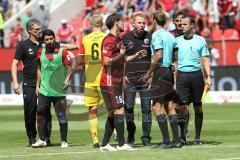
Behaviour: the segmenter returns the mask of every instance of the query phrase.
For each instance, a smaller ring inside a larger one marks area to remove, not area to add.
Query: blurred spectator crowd
[[[214,41],[219,40],[239,40],[240,32],[240,0],[86,0],[86,8],[84,13],[80,15],[80,18],[75,18],[75,21],[69,22],[63,18],[61,21],[61,25],[56,32],[56,35],[59,41],[63,43],[71,43],[78,44],[82,37],[90,32],[89,17],[94,14],[101,14],[104,19],[110,14],[114,12],[120,13],[124,16],[125,24],[125,31],[132,31],[131,20],[132,15],[137,12],[144,12],[147,18],[146,30],[150,32],[154,31],[151,15],[154,11],[164,11],[167,15],[169,19],[167,27],[168,31],[173,31],[175,27],[172,21],[172,15],[175,10],[181,10],[194,16],[196,20],[196,33],[206,38]],[[31,9],[27,10],[26,15],[18,18],[15,25],[11,27],[10,39],[9,46],[14,48],[18,42],[26,38],[25,25],[31,17],[37,18],[43,23],[43,29],[48,27],[50,20],[49,10],[45,6],[44,1],[39,1],[37,10],[32,11]],[[25,5],[31,1],[29,0],[0,0],[0,47],[4,47],[4,22],[6,21],[15,14]]]
[[[101,14],[104,18],[111,13],[116,12],[124,15],[125,23],[125,30],[131,30],[130,20],[133,13],[141,11],[145,13],[148,19],[147,24],[147,30],[151,32],[154,29],[152,25],[151,17],[151,13],[155,11],[164,11],[168,15],[169,21],[167,28],[170,32],[175,29],[175,27],[172,21],[172,17],[174,10],[181,10],[195,17],[196,21],[196,33],[208,39],[218,40],[222,40],[222,38],[226,40],[239,40],[240,26],[240,0],[87,0],[87,6],[85,20],[83,28],[83,32],[88,32],[89,28],[88,19],[89,16],[96,13]]]
[[[38,6],[38,7],[34,12],[30,9],[27,10],[25,15],[22,17],[18,17],[16,21],[15,25],[11,26],[10,30],[11,30],[9,35],[4,36],[4,32],[3,32],[5,27],[4,23],[9,19],[14,16],[18,13],[24,8],[26,4],[30,2],[30,0],[0,0],[0,39],[1,45],[0,47],[5,47],[4,42],[4,40],[3,42],[5,36],[9,36],[9,47],[16,47],[17,43],[22,40],[26,39],[27,35],[25,30],[25,26],[26,24],[30,18],[36,18],[40,20],[43,25],[43,28],[47,28],[48,25],[50,20],[50,15],[49,11],[45,6],[45,2],[43,1],[39,1]]]

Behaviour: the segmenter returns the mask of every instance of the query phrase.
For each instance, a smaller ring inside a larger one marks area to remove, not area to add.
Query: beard
[[[56,43],[55,42],[53,43],[47,44],[46,47],[47,52],[53,52],[56,47]]]
[[[121,28],[120,26],[119,31],[120,32],[124,32],[124,28]]]
[[[192,30],[185,30],[187,31],[183,31],[184,36],[185,35],[188,35],[192,33]]]

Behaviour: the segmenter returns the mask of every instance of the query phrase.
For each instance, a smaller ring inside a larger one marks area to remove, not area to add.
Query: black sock
[[[37,126],[39,137],[41,140],[45,141],[46,137],[46,119],[44,115],[37,115]]]
[[[199,113],[195,113],[195,135],[196,133],[195,139],[200,139],[201,129],[202,129],[203,117],[203,112]]]
[[[182,137],[186,137],[186,135],[188,131],[189,118],[190,116],[189,112],[185,113],[182,113],[184,114],[179,113],[178,118],[178,124],[180,128],[180,136]]]
[[[157,116],[157,120],[161,131],[163,136],[163,143],[167,143],[166,144],[170,143],[170,141],[168,129],[167,118],[165,114],[161,114]]]
[[[114,120],[114,125],[117,133],[118,139],[118,145],[120,146],[124,145],[125,141],[124,134],[124,115],[122,114],[116,114]]]
[[[171,141],[175,142],[179,142],[179,135],[178,126],[177,119],[177,115],[175,114],[176,115],[171,115],[169,116],[169,120],[173,136],[173,140]]]
[[[177,114],[178,119],[177,119],[178,121],[178,125],[180,129],[180,136],[183,137],[184,135],[184,127],[185,123],[183,119],[184,119],[182,114],[180,113]]]
[[[108,117],[105,125],[105,130],[103,139],[102,144],[103,147],[107,145],[108,144],[114,129],[114,117]]]
[[[65,124],[59,124],[60,126],[60,128],[61,140],[67,142],[67,138],[68,128],[68,123],[63,123]]]

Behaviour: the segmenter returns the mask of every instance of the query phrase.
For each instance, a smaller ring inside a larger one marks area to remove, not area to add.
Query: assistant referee
[[[195,137],[194,144],[201,144],[200,136],[202,127],[203,117],[202,104],[201,99],[205,85],[208,85],[209,88],[211,84],[211,70],[210,66],[209,53],[208,49],[207,44],[204,38],[195,34],[194,33],[195,23],[195,19],[189,15],[182,18],[182,25],[183,35],[177,38],[178,52],[178,68],[177,75],[176,90],[178,98],[178,104],[180,105],[180,109],[182,113],[183,119],[188,120],[188,114],[187,114],[190,103],[193,103],[195,114]],[[201,68],[201,59],[203,62],[203,66],[206,73],[207,78],[204,85],[204,80],[203,74]],[[185,127],[187,127],[187,121],[185,121]],[[180,137],[185,138],[185,142],[187,137]]]

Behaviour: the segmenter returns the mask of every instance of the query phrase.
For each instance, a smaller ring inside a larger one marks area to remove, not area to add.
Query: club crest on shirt
[[[29,55],[30,55],[34,54],[33,50],[30,48],[28,50]]]
[[[144,39],[144,43],[146,44],[149,44],[149,39]]]

